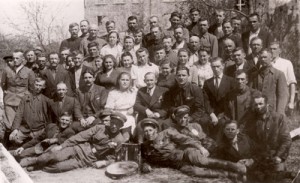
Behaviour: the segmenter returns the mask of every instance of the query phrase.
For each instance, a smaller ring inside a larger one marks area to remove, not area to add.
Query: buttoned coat
[[[72,92],[76,93],[76,89],[78,88],[76,88],[75,73],[75,69],[71,69],[69,72],[70,83]],[[83,73],[87,70],[93,70],[93,69],[85,65],[82,65],[82,68],[79,81],[79,89],[83,89],[85,84],[84,85],[83,77],[82,73]]]

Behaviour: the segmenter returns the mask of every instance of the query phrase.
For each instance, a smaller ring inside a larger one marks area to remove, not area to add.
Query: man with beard
[[[180,133],[174,128],[169,128],[160,132],[159,130],[159,126],[156,120],[147,118],[143,120],[142,119],[141,123],[146,141],[143,143],[141,148],[142,152],[142,156],[145,160],[142,166],[142,171],[146,173],[152,171],[151,167],[148,163],[155,165],[168,166],[179,170],[190,175],[209,178],[224,177],[232,178],[236,179],[246,173],[246,167],[242,164],[225,161],[214,159],[207,157],[209,154],[207,150],[202,146],[200,142],[192,138]]]
[[[287,104],[288,96],[288,89],[286,79],[283,73],[272,66],[272,56],[269,50],[264,49],[260,53],[260,58],[259,56],[261,67],[258,71],[251,72],[249,76],[249,86],[260,91],[265,95],[268,96],[268,104],[270,105],[270,109],[272,109],[272,111],[277,112],[281,114],[285,114],[285,108]]]
[[[68,72],[64,69],[62,65],[59,65],[59,54],[55,52],[51,52],[49,55],[49,61],[50,65],[46,70],[40,71],[40,73],[41,77],[45,79],[46,83],[46,90],[44,90],[43,94],[48,97],[48,98],[53,99],[56,92],[56,85],[60,82],[65,82],[68,87],[72,86],[70,84],[70,80]],[[72,95],[72,91],[68,94]]]
[[[78,37],[79,27],[80,26],[76,23],[71,23],[69,26],[69,31],[71,35],[71,37],[62,41],[60,46],[59,51],[60,53],[62,50],[62,48],[66,47],[70,49],[71,50],[78,50],[80,45],[81,40],[82,39]]]
[[[291,143],[291,138],[289,133],[286,119],[284,115],[274,111],[270,109],[269,101],[267,96],[259,92],[255,92],[252,98],[253,107],[252,111],[254,112],[250,114],[245,118],[245,125],[244,132],[252,139],[257,143],[259,150],[260,155],[256,162],[258,162],[254,170],[260,171],[260,175],[259,178],[261,178],[263,182],[269,182],[273,178],[279,173],[286,170],[284,163],[288,156]]]
[[[80,28],[81,34],[80,38],[82,39],[88,37],[89,36],[88,27],[89,29],[89,24],[90,24],[88,20],[83,20],[81,21],[80,22]]]
[[[174,32],[175,43],[173,44],[172,48],[175,52],[179,52],[177,51],[182,48],[186,48],[187,50],[188,45],[187,47],[187,43],[184,39],[183,34],[184,27],[181,25],[179,25],[173,28]]]
[[[89,56],[84,58],[83,64],[91,68],[94,68],[95,71],[97,69],[96,65],[95,60],[100,58],[100,52],[99,47],[97,42],[90,42],[87,47],[88,47]]]
[[[100,164],[107,165],[116,160],[115,154],[120,150],[122,143],[126,142],[120,131],[120,129],[123,125],[127,119],[124,115],[118,112],[113,112],[110,116],[111,120],[106,122],[105,124],[98,124],[69,138],[65,142],[60,145],[53,148],[52,152],[43,154],[41,156],[34,158],[29,158],[23,161],[22,166],[36,165],[40,168],[47,172],[56,173],[68,171],[73,169],[87,167],[96,165],[96,167],[100,167]],[[99,160],[104,160],[104,162],[96,162]]]

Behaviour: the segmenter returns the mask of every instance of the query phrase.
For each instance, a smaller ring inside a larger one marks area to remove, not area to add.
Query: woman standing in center
[[[136,126],[136,122],[135,120],[133,107],[135,103],[137,93],[136,89],[132,87],[132,81],[130,73],[126,72],[123,72],[118,76],[116,89],[113,90],[109,92],[107,100],[105,107],[105,109],[108,109],[119,112],[125,115],[127,119],[127,120],[124,125],[121,129],[121,131],[125,139],[127,140],[131,137]]]

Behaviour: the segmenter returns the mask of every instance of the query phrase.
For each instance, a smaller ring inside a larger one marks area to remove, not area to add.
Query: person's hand
[[[240,163],[246,166],[247,167],[251,167],[253,165],[254,161],[253,159],[241,159],[243,160],[239,160],[238,163]]]
[[[16,137],[19,131],[20,130],[17,129],[13,130],[11,134],[9,136],[9,140],[12,141],[16,141]]]
[[[154,117],[152,117],[156,119],[160,118],[160,114],[157,112],[153,113]]]
[[[210,114],[212,124],[215,125],[217,125],[218,121],[218,117],[213,113]]]
[[[208,150],[203,147],[201,147],[200,150],[203,156],[208,157],[210,154]]]
[[[102,161],[97,161],[92,164],[92,166],[95,168],[99,168],[97,169],[102,168],[103,168],[107,166],[107,161],[105,160],[100,160]]]
[[[154,116],[153,112],[149,109],[145,109],[147,110],[145,111],[148,118],[153,118]]]
[[[295,108],[294,102],[289,102],[288,105],[289,110],[290,109],[294,109],[294,106]]]
[[[142,166],[142,172],[144,173],[148,173],[152,171],[152,169],[150,165],[146,163],[143,163]]]
[[[62,147],[61,145],[57,146],[56,146],[51,149],[52,152],[59,151],[63,148]]]
[[[80,123],[82,127],[86,127],[87,126],[87,122],[83,117],[80,121]]]
[[[278,164],[282,162],[282,159],[280,157],[276,156],[272,158],[272,162],[275,164]]]
[[[92,124],[94,122],[95,118],[94,116],[89,116],[91,117],[86,118],[87,124],[86,122],[86,126],[88,126]]]
[[[128,115],[132,115],[134,112],[134,111],[133,107],[132,107],[128,109],[127,113]]]
[[[23,149],[25,148],[21,147],[17,149],[16,149],[14,153],[15,155],[19,155],[25,150]]]
[[[109,142],[108,145],[109,147],[114,149],[115,147],[116,149],[117,143],[115,142]]]

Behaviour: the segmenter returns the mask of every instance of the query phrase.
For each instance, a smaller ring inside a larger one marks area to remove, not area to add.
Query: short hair
[[[115,26],[115,21],[111,20],[107,20],[109,21],[106,21],[105,26],[107,26],[113,23]]]
[[[61,81],[60,82],[56,84],[56,86],[61,85],[65,85],[68,90],[67,84],[65,82]]]
[[[69,50],[70,52],[70,48],[66,47],[62,47],[60,53],[63,51]]]
[[[223,66],[224,64],[224,62],[222,58],[218,57],[215,57],[211,58],[210,62],[213,63],[211,62],[215,62],[220,61]]]
[[[175,26],[173,30],[175,32],[176,29],[182,29],[182,31],[184,31],[183,28],[184,29],[183,25],[179,24],[177,26],[176,24],[176,28]]]
[[[159,17],[155,15],[151,16],[150,16],[149,20],[153,18],[155,18],[159,20]]]
[[[222,26],[223,26],[227,23],[229,23],[232,27],[232,23],[231,20],[226,19],[226,20],[223,21]]]
[[[174,17],[178,17],[180,20],[182,18],[182,14],[176,11],[175,11],[171,13],[170,19],[172,19]]]
[[[281,45],[279,41],[273,41],[269,43],[269,47],[272,45],[278,45],[278,46],[281,50]]]
[[[262,43],[264,41],[260,38],[258,37],[253,37],[250,41],[250,45],[254,42],[252,41],[261,40]]]
[[[222,9],[216,9],[215,11],[215,15],[217,13],[221,13],[222,12],[225,16],[225,11]]]
[[[126,39],[132,39],[133,43],[135,42],[135,38],[132,36],[128,35],[124,37],[124,43]]]
[[[87,22],[89,26],[90,22],[86,19],[83,20],[82,21],[81,19],[80,24],[83,22]]]
[[[78,23],[74,22],[70,24],[69,25],[69,29],[70,29],[77,26],[79,27]]]
[[[147,72],[144,76],[144,78],[145,80],[146,76],[153,74],[154,75],[156,80],[157,80],[157,75],[153,72]]]
[[[120,85],[119,82],[120,78],[124,75],[128,75],[130,78],[130,88],[131,88],[133,83],[132,82],[132,77],[130,73],[125,71],[126,72],[121,72],[118,76],[116,82],[117,80],[116,84],[116,88],[119,89],[120,89]]]
[[[22,53],[23,56],[24,52],[22,49],[15,49],[13,52],[13,53],[17,53],[18,52]]]
[[[83,78],[85,74],[88,73],[92,75],[94,78],[95,76],[95,72],[91,69],[90,68],[86,69],[83,73],[82,71],[82,76]]]
[[[161,44],[154,46],[154,51],[155,53],[160,50],[165,50],[164,46]]]
[[[208,21],[206,22],[209,24],[208,18],[204,17],[201,17],[198,22]]]
[[[241,51],[244,55],[245,53],[245,52],[243,48],[241,47],[236,47],[232,52],[232,53],[234,52]]]
[[[255,13],[251,13],[248,17],[248,20],[250,20],[250,18],[256,16],[259,22],[261,21],[260,15],[256,12],[253,12]]]
[[[135,16],[129,16],[127,20],[128,21],[137,20],[137,17]]]
[[[237,127],[238,129],[239,126],[237,121],[236,120],[232,120],[229,119],[225,120],[223,128],[224,130],[226,126],[230,124],[235,124]]]
[[[93,41],[93,42],[88,43],[87,47],[89,48],[93,47],[97,47],[98,51],[99,49],[99,44],[98,43]]]
[[[240,18],[236,16],[231,18],[231,22],[234,20],[242,21],[241,18]]]
[[[42,53],[37,54],[37,58],[39,58],[43,57],[47,58],[47,55],[46,54],[42,52]]]
[[[170,35],[166,35],[163,37],[163,41],[165,39],[169,39],[173,40],[173,37]]]
[[[111,34],[116,33],[117,37],[117,43],[121,42],[120,41],[119,33],[115,30],[111,30],[108,34],[107,36],[107,40]]]
[[[196,12],[200,13],[200,10],[196,8],[191,8],[189,12],[190,14],[194,12]]]
[[[198,52],[198,53],[202,52],[206,52],[209,56],[210,54],[210,50],[202,48],[200,48]]]
[[[136,55],[138,55],[138,53],[146,52],[148,56],[149,54],[149,53],[147,49],[143,47],[141,47],[136,51]]]
[[[144,33],[142,29],[140,28],[137,29],[137,30],[133,32],[133,35],[135,35],[139,33],[142,33],[142,36],[144,36]]]
[[[61,117],[65,116],[71,118],[69,119],[73,120],[72,114],[71,114],[68,112],[64,112],[59,116]]]
[[[268,96],[259,91],[255,90],[252,95],[252,100],[259,98],[264,98],[266,104],[267,102],[268,104]]]
[[[125,52],[123,53],[122,53],[121,57],[121,61],[124,57],[128,56],[132,57],[130,58],[133,59],[133,57],[131,53],[129,52]]]
[[[190,56],[190,51],[188,49],[184,48],[180,48],[178,51],[177,56],[182,52],[186,52],[188,55],[189,58]]]
[[[190,75],[189,70],[186,66],[179,66],[176,70],[176,74],[178,74],[178,72],[183,70],[187,71],[187,74]]]
[[[235,78],[236,77],[242,74],[245,74],[247,81],[248,79],[248,75],[246,71],[242,69],[237,69],[239,70],[236,70],[234,74],[235,74]]]
[[[32,51],[34,54],[35,56],[35,54],[33,49],[29,49],[24,52],[24,56],[27,60],[27,54]]]
[[[155,28],[158,28],[160,32],[162,32],[162,28],[160,26],[156,25],[157,26],[152,26],[150,29],[150,31]]]
[[[82,55],[83,57],[83,53],[79,50],[75,50],[73,51],[72,52],[72,56]]]
[[[55,55],[56,54],[59,58],[59,54],[56,52],[50,52],[48,55],[49,60],[51,55]]]
[[[264,48],[258,53],[261,54],[264,52],[266,52],[270,55],[272,55],[271,51],[269,50],[271,49],[265,48]]]
[[[117,65],[117,61],[115,57],[111,54],[107,54],[109,55],[105,55],[102,59],[103,59],[102,66],[104,72],[106,72],[106,70],[105,63],[106,59],[111,58],[113,62],[113,67],[114,69]]]
[[[36,77],[34,81],[35,82],[44,82],[44,84],[46,84],[46,80],[44,78],[40,77]]]

